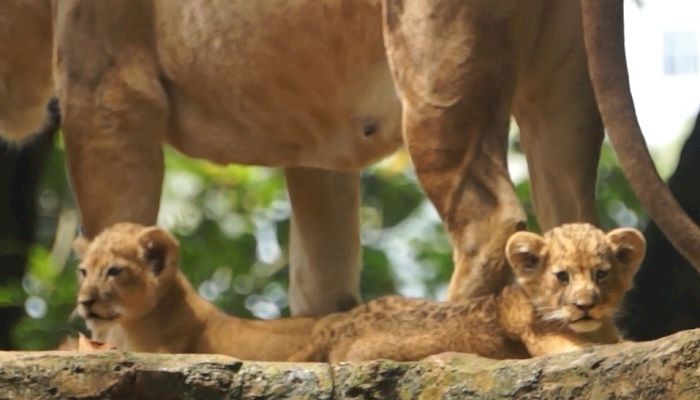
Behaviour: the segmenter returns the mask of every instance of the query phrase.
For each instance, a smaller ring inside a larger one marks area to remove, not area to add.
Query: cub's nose
[[[576,302],[575,305],[580,310],[585,312],[590,310],[595,307],[595,303],[593,302]]]
[[[82,306],[89,309],[95,303],[96,299],[95,297],[86,297],[84,298],[80,298],[78,299],[78,303]]]

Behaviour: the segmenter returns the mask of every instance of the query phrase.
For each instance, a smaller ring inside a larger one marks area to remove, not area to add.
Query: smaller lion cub
[[[75,250],[82,258],[79,270],[78,312],[93,333],[93,339],[113,345],[121,350],[145,352],[176,353],[212,353],[229,355],[246,360],[283,361],[308,343],[316,318],[291,318],[269,321],[260,321],[237,318],[223,313],[215,306],[199,296],[178,267],[179,244],[171,234],[160,228],[121,222],[105,230],[89,243],[79,237],[76,241]]]
[[[576,223],[553,228],[543,236],[527,232],[516,232],[506,244],[506,256],[516,276],[516,281],[497,294],[461,301],[448,303],[397,297],[382,298],[357,307],[315,332],[309,345],[291,357],[289,361],[358,361],[382,358],[400,361],[411,361],[446,352],[474,353],[495,359],[520,358],[577,350],[587,345],[613,343],[621,341],[612,319],[625,293],[631,286],[633,277],[645,253],[645,241],[639,230],[623,228],[616,229],[606,234],[590,224]]]

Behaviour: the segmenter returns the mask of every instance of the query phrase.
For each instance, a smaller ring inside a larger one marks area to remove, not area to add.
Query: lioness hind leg
[[[468,298],[496,292],[509,280],[510,272],[505,263],[503,250],[508,237],[524,225],[525,216],[510,182],[506,164],[506,153],[511,101],[515,83],[516,61],[511,25],[514,12],[511,1],[419,0],[408,2],[385,0],[385,41],[392,72],[401,97],[404,110],[403,120],[406,143],[421,183],[445,223],[454,247],[455,268],[447,295],[448,300]]]
[[[514,113],[520,126],[522,145],[528,161],[535,211],[542,230],[547,230],[566,222],[596,222],[595,191],[597,165],[603,136],[603,130],[589,76],[582,34],[580,8],[578,2],[548,2],[548,18],[542,18],[539,36],[531,56],[531,61],[519,80],[514,101]]]
[[[361,251],[359,232],[359,172],[343,172],[304,168],[286,168],[285,172],[292,209],[290,233],[290,309],[294,315],[322,315],[337,311],[347,310],[359,303],[359,280]]]

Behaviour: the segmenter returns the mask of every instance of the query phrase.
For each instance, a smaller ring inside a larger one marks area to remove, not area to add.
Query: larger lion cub
[[[590,344],[614,343],[620,340],[612,318],[625,292],[630,288],[633,277],[645,253],[644,237],[635,229],[616,229],[606,234],[589,224],[568,224],[551,230],[542,237],[533,233],[519,232],[511,236],[506,247],[506,256],[516,275],[516,282],[505,288],[498,294],[466,301],[445,303],[397,297],[382,298],[358,307],[316,332],[311,343],[289,360],[296,361],[352,361],[384,358],[405,361],[418,360],[430,355],[446,352],[470,352],[493,358],[521,358],[574,350]]]
[[[284,360],[308,342],[310,334],[316,320],[311,318],[291,318],[272,321],[259,321],[237,318],[226,314],[198,295],[178,267],[179,248],[176,239],[164,229],[127,223],[122,223],[105,230],[90,243],[76,241],[76,251],[84,257],[79,267],[78,312],[87,322],[97,339],[115,345],[122,350],[173,353],[218,353],[251,360]]]

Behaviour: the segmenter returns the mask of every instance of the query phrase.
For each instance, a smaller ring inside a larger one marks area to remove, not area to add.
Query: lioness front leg
[[[361,253],[359,230],[359,172],[343,172],[306,168],[286,168],[285,172],[292,208],[290,235],[290,309],[294,315],[321,315],[350,309],[359,303],[359,280]]]
[[[83,234],[91,238],[103,229],[117,222],[127,221],[152,225],[156,222],[163,176],[163,158],[160,141],[152,141],[143,139],[150,135],[157,135],[158,130],[153,130],[153,123],[146,121],[135,121],[130,118],[115,117],[116,130],[102,129],[96,121],[101,113],[89,107],[77,107],[69,98],[64,109],[65,122],[63,132],[70,177],[80,212]]]
[[[71,182],[77,199],[85,234],[91,238],[104,228],[117,222],[129,221],[147,224],[156,223],[163,173],[163,158],[161,146],[166,134],[168,104],[153,55],[152,43],[141,39],[148,36],[151,12],[149,2],[115,2],[110,8],[107,1],[100,4],[110,11],[109,24],[103,25],[94,22],[104,20],[99,7],[89,1],[69,1],[56,6],[56,27],[57,81],[62,110],[64,139]],[[117,38],[108,46],[99,39],[106,36]]]
[[[506,165],[506,152],[511,102],[516,72],[512,23],[515,8],[512,1],[421,0],[407,1],[384,0],[384,31],[388,57],[404,109],[403,123],[406,143],[421,183],[445,223],[454,247],[455,268],[447,295],[448,300],[461,299],[494,293],[507,283],[510,273],[505,263],[503,251],[506,241],[511,234],[524,226],[525,216],[512,187]]]

